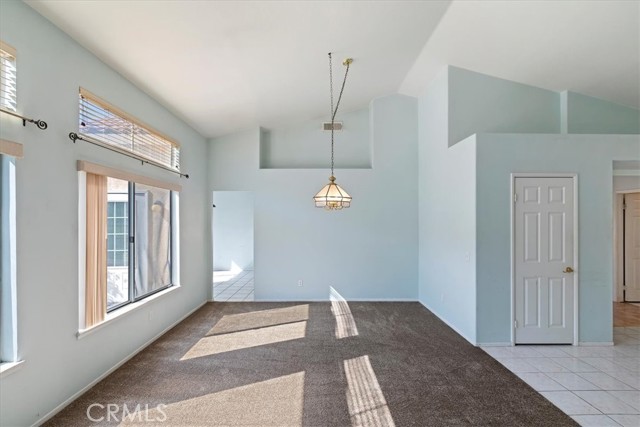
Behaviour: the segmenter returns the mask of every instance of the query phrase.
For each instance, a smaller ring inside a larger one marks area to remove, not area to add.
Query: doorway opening
[[[630,162],[614,162],[613,188],[614,192],[614,271],[613,312],[614,342],[624,337],[625,328],[640,328],[640,169],[636,166],[632,169],[626,164],[623,170],[616,163],[632,163]]]
[[[212,292],[214,301],[227,302],[253,301],[255,285],[254,280],[254,196],[252,192],[244,191],[213,191],[213,200],[212,230],[213,238],[213,287]]]

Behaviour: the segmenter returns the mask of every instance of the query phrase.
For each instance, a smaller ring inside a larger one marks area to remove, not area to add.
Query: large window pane
[[[129,300],[129,264],[128,247],[129,233],[126,226],[129,213],[128,204],[129,182],[113,178],[107,178],[108,193],[107,214],[107,306],[108,310]]]
[[[139,184],[135,184],[135,297],[139,298],[145,295],[171,285],[171,191]]]

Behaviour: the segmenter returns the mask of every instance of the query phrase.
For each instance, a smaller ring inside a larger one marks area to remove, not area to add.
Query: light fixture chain
[[[330,114],[331,118],[331,176],[334,176],[334,116],[335,118],[334,111],[333,88],[332,67],[332,55],[330,51],[328,55],[329,57],[329,64],[330,86],[330,90],[331,110]]]
[[[330,86],[331,114],[331,176],[334,176],[334,127],[335,119],[344,90],[346,82],[350,64],[350,60],[346,60],[344,64],[346,67],[345,73],[343,81],[338,98],[337,102],[334,109],[333,87],[332,68],[332,54],[333,53],[329,52],[329,64]]]

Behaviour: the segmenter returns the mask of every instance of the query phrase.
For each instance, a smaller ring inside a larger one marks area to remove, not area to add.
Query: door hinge
[[[517,320],[514,320],[514,329],[517,329],[518,325],[517,327]]]
[[[513,202],[516,203],[517,201],[517,195],[518,197],[517,193],[514,193],[513,198]]]
[[[133,236],[129,236],[129,243],[131,244],[135,243],[135,237]]]
[[[623,195],[623,200],[622,209],[625,210],[626,210],[627,207],[626,202],[626,197],[627,196]]]

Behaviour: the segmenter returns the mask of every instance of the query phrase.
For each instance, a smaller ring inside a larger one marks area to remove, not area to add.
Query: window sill
[[[107,325],[131,312],[135,311],[147,304],[166,295],[178,290],[182,287],[179,285],[174,285],[166,289],[141,300],[127,305],[112,312],[107,314],[104,321],[89,328],[85,329],[81,329],[76,333],[77,339],[81,339],[101,329]]]
[[[24,360],[16,362],[9,362],[1,363],[0,366],[0,378],[3,378],[15,372],[21,368],[24,364]]]

